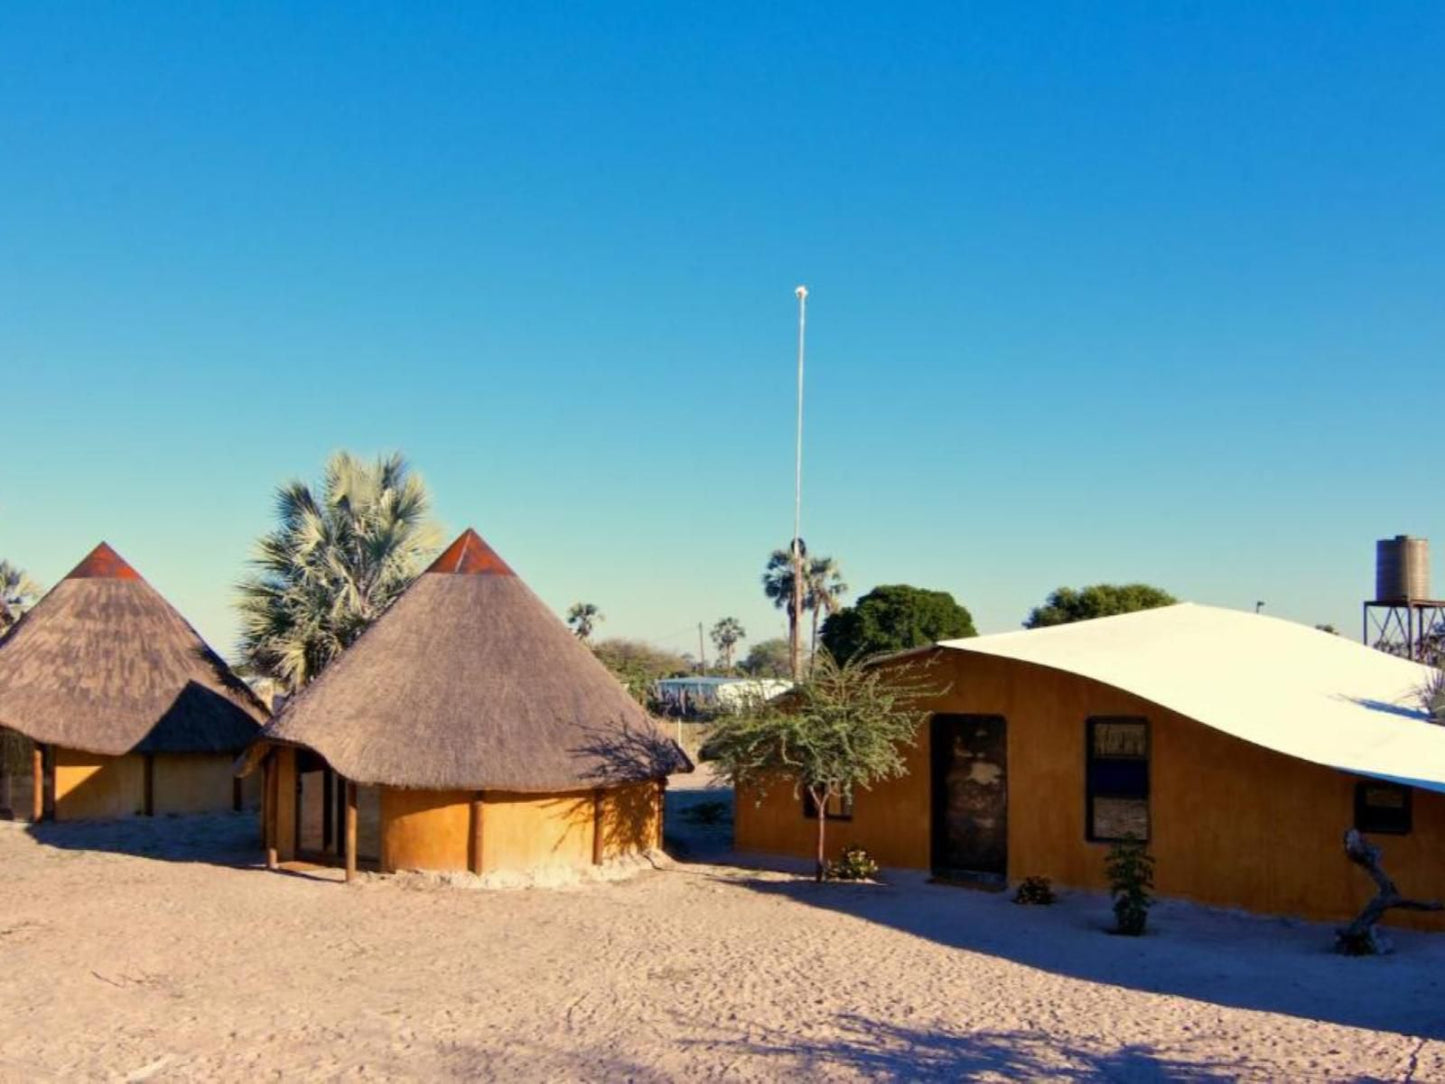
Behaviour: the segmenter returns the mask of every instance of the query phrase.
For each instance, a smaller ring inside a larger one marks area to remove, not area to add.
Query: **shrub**
[[[866,849],[856,844],[851,844],[844,849],[839,859],[829,864],[828,878],[841,881],[857,881],[872,880],[878,872],[878,866]]]
[[[1106,859],[1105,868],[1109,880],[1116,920],[1116,933],[1137,937],[1145,931],[1148,911],[1153,901],[1152,890],[1155,859],[1147,851],[1143,842],[1132,837],[1112,844]]]
[[[1048,905],[1056,902],[1056,896],[1052,889],[1050,879],[1042,876],[1028,876],[1020,883],[1013,898],[1013,902],[1023,905]]]

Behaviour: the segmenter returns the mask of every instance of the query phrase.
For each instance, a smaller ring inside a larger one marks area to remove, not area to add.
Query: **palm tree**
[[[731,669],[733,664],[733,653],[736,644],[746,637],[745,629],[736,617],[727,617],[718,621],[710,631],[711,638],[718,650],[721,660],[721,666],[725,669]]]
[[[788,616],[790,656],[796,668],[799,613],[794,610],[794,579],[796,568],[792,546],[786,549],[776,549],[771,553],[762,578],[762,583],[765,594],[777,608],[785,610]],[[798,553],[798,562],[803,563],[807,558],[807,548],[803,539],[799,538],[795,540]]]
[[[821,556],[810,559],[805,569],[804,608],[811,611],[811,630],[810,659],[816,656],[820,613],[830,616],[839,609],[842,597],[850,589],[842,577],[841,569],[835,559]]]
[[[0,558],[0,638],[21,619],[20,618],[34,603],[41,593],[40,588],[23,570],[7,561]]]
[[[577,637],[584,642],[588,641],[596,625],[605,620],[605,616],[595,604],[579,602],[573,604],[568,610],[566,619]]]
[[[440,528],[431,517],[431,498],[425,484],[398,452],[368,463],[344,451],[333,454],[326,465],[319,497],[305,482],[291,481],[276,492],[278,527],[258,540],[252,573],[239,584],[241,624],[240,661],[255,675],[272,679],[284,691],[292,694],[313,679],[369,626],[419,574],[440,541]]]

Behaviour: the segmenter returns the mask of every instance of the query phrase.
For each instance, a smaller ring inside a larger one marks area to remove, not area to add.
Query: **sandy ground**
[[[1320,1080],[1336,1079],[1445,1080],[1445,937],[1400,933],[1396,956],[1363,961],[1330,955],[1328,928],[1171,904],[1158,908],[1155,934],[1135,941],[1106,935],[1107,901],[1075,893],[1053,908],[1018,908],[1003,896],[932,885],[906,875],[885,886],[816,886],[790,874],[694,860],[644,872],[627,881],[533,890],[471,890],[379,877],[348,889],[330,871],[313,877],[257,869],[254,821],[224,815],[109,826],[43,825],[41,843],[22,825],[0,824],[0,866],[7,876],[0,925],[0,1079],[184,1080],[225,1078],[772,1079],[792,1074],[841,1079]],[[681,808],[716,795],[675,790],[669,795],[672,834],[682,833]],[[686,839],[695,857],[714,855],[726,832]]]

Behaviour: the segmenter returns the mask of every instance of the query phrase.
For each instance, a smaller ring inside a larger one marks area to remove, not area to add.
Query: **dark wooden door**
[[[980,873],[1001,876],[1007,875],[1007,757],[1006,720],[998,715],[936,715],[932,721],[931,734],[933,811],[932,836],[933,865],[936,873]]]

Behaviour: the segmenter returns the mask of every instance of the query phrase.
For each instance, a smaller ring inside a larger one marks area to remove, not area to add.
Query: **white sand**
[[[791,1073],[830,1078],[1294,1079],[1445,1079],[1445,936],[1400,933],[1395,957],[1361,960],[1330,955],[1329,929],[1166,903],[1155,913],[1156,934],[1137,940],[1106,936],[1107,904],[1097,895],[1072,895],[1055,908],[1020,908],[1003,897],[903,878],[889,886],[816,886],[789,875],[683,863],[616,882],[520,891],[468,891],[416,879],[373,879],[349,889],[329,873],[313,878],[236,865],[256,860],[254,823],[241,816],[141,822],[125,827],[48,826],[42,846],[21,826],[0,824],[0,863],[7,887],[0,917],[0,1080],[271,1078],[774,1079]],[[108,852],[151,837],[154,857]],[[672,794],[674,809],[708,796]]]

